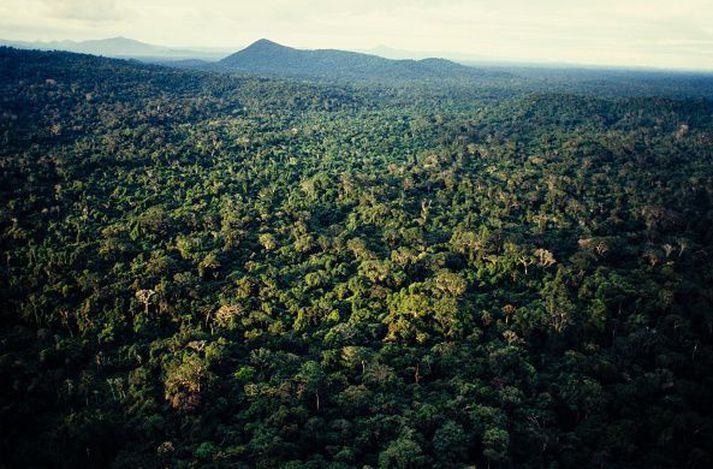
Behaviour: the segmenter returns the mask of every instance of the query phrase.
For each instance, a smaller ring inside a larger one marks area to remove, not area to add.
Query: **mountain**
[[[215,61],[225,56],[227,52],[216,49],[189,50],[172,48],[150,44],[124,37],[114,37],[105,39],[82,41],[72,41],[28,42],[0,40],[0,45],[4,45],[23,49],[56,50],[90,54],[118,58],[133,58],[146,61],[181,60],[200,60]]]
[[[503,76],[508,75],[500,72],[486,72],[441,58],[430,58],[419,60],[393,60],[369,54],[332,49],[304,50],[285,46],[266,39],[260,39],[248,47],[217,62],[213,68],[225,71],[237,71],[264,75],[285,76],[318,79],[335,79],[376,81],[391,80],[418,80],[429,81],[449,79],[467,79],[496,74]]]
[[[424,59],[434,57],[441,57],[463,65],[480,66],[484,64],[497,63],[502,63],[505,61],[499,60],[491,56],[474,54],[455,53],[450,51],[433,51],[409,50],[393,48],[383,44],[376,47],[358,51],[368,54],[376,55],[385,58],[398,60],[409,59]]]

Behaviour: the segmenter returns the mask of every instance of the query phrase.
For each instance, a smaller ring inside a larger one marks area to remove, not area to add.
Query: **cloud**
[[[43,0],[50,16],[58,18],[97,22],[114,21],[119,21],[126,17],[127,10],[119,6],[118,0]]]

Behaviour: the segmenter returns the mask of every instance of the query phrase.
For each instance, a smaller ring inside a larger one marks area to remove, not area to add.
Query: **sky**
[[[81,40],[123,36],[154,44],[178,47],[212,47],[236,50],[262,37],[295,47],[367,50],[381,46],[410,51],[433,51],[461,58],[560,63],[708,70],[713,70],[713,0],[309,0],[0,0],[0,38],[10,40]]]

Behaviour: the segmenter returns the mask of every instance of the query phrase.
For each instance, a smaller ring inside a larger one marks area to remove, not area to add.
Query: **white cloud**
[[[102,22],[100,21],[117,21],[123,19],[128,11],[124,8],[121,9],[119,0],[43,0],[49,15],[54,17],[75,20]]]

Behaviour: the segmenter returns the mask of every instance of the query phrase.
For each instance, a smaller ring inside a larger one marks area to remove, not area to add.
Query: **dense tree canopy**
[[[15,467],[578,467],[711,467],[713,443],[713,101],[627,93],[593,96],[589,86],[554,92],[501,85],[478,88],[467,84],[380,86],[314,83],[185,71],[80,55],[0,50],[0,422],[0,466]]]

